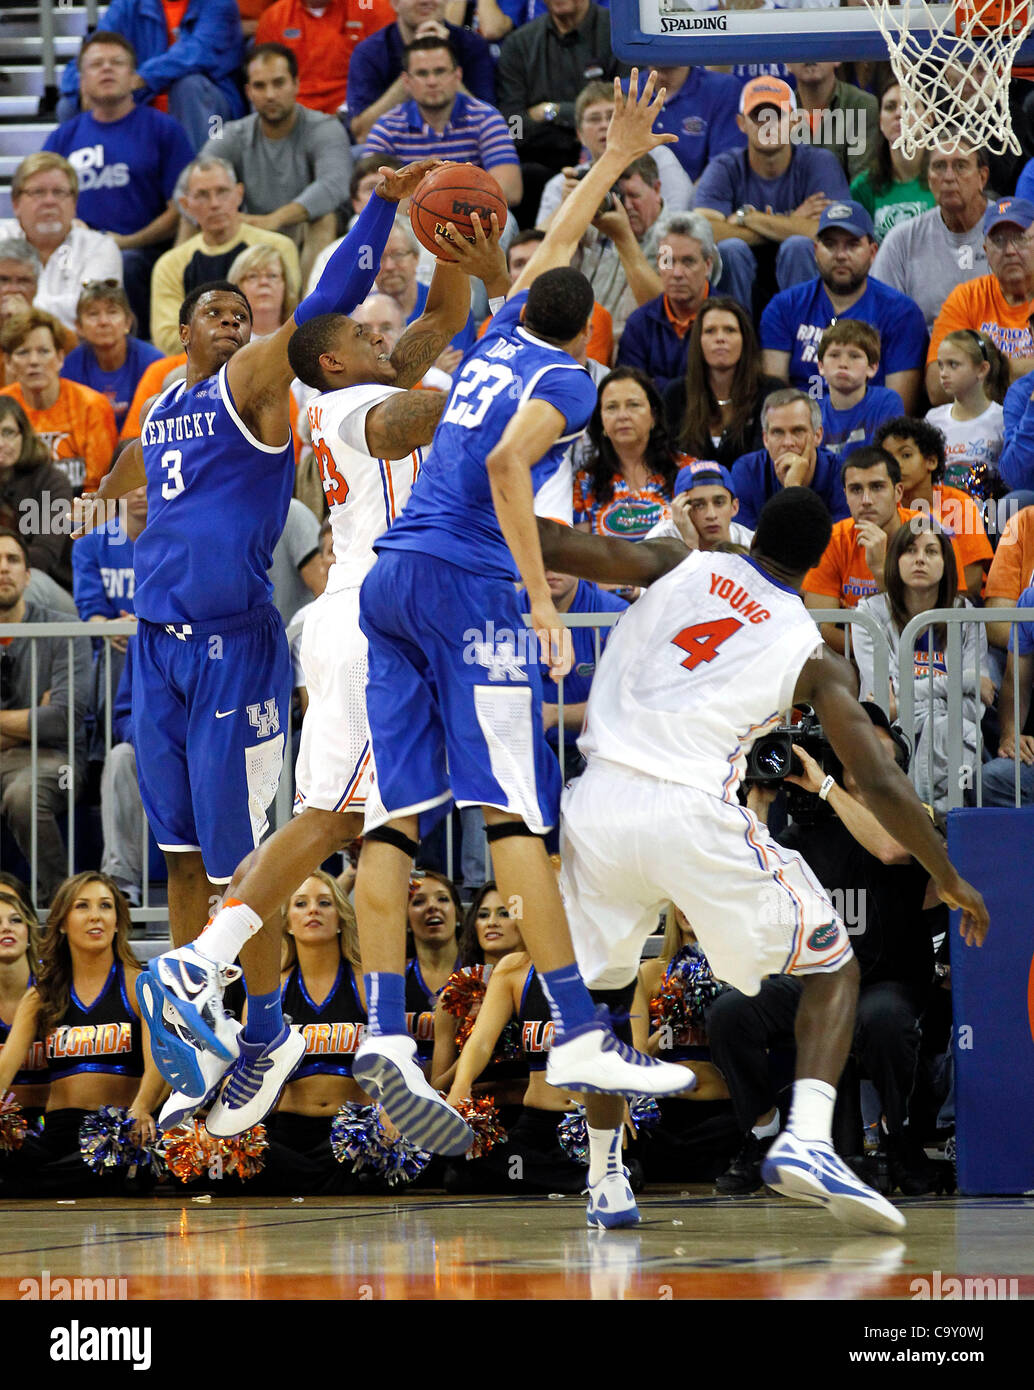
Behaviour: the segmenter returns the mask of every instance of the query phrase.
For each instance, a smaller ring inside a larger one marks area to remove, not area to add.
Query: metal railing
[[[112,748],[112,707],[115,691],[112,675],[112,638],[134,636],[137,624],[132,620],[99,623],[73,622],[0,624],[0,640],[16,638],[30,641],[30,760],[33,810],[37,805],[40,690],[38,642],[66,641],[70,658],[66,742],[68,768],[66,857],[69,875],[74,872],[76,845],[76,743],[82,732],[75,727],[75,680],[73,642],[85,639],[103,643],[98,694],[103,706],[103,750],[106,759]],[[944,623],[948,629],[946,659],[949,674],[948,757],[952,769],[964,767],[963,720],[962,623],[1009,623],[1014,633],[1019,622],[1034,622],[1030,609],[969,609],[933,610],[912,620],[901,635],[899,651],[910,654],[904,665],[912,671],[911,653],[920,634],[930,626]],[[875,698],[888,713],[891,707],[891,654],[881,628],[872,616],[865,611],[830,609],[810,612],[816,623],[837,623],[845,627],[848,653],[852,626],[863,626],[872,640]],[[142,905],[132,911],[134,923],[162,923],[168,918],[165,902],[152,902],[149,868],[150,833],[145,817],[141,813],[140,840],[142,851]],[[273,828],[290,822],[293,801],[292,722],[289,710],[286,721],[285,762],[269,817]],[[924,677],[899,680],[898,718],[906,734],[914,739]],[[619,613],[562,614],[569,628],[594,628],[594,666],[599,666],[605,632],[617,622]],[[561,680],[557,692],[557,750],[562,776],[566,779],[569,763],[565,734],[565,682]],[[38,890],[38,835],[34,813],[28,852],[33,897]],[[451,816],[446,821],[445,848],[447,869],[454,878],[459,868]],[[962,805],[963,793],[959,777],[949,778],[950,807]],[[982,740],[978,745],[974,789],[980,805]],[[1013,698],[1014,724],[1019,735],[1020,692],[1014,681]],[[1019,759],[1015,762],[1015,804],[1021,804]],[[301,631],[300,621],[287,630],[289,640]],[[979,689],[980,671],[971,672]],[[924,752],[932,758],[932,740]],[[491,871],[486,858],[486,877]]]

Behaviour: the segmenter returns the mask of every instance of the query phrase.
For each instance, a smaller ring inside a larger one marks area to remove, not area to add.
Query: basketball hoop
[[[1023,152],[1012,127],[1007,94],[1013,63],[1034,22],[1033,0],[955,0],[942,19],[925,0],[865,0],[888,46],[891,68],[901,88],[901,132],[893,145],[909,160],[925,149],[964,142],[997,155]]]

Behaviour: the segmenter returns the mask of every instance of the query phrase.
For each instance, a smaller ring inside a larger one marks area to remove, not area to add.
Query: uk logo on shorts
[[[838,940],[840,932],[840,926],[838,922],[834,921],[815,928],[808,939],[808,947],[811,951],[820,952],[827,950]]]
[[[247,710],[250,724],[257,730],[259,739],[265,738],[277,733],[280,728],[280,718],[276,699],[267,699],[263,707],[258,704],[248,705]]]

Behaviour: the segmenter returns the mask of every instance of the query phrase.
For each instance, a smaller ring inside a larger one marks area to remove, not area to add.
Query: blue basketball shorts
[[[375,772],[366,810],[367,831],[404,815],[420,813],[420,834],[424,836],[452,805],[487,805],[517,814],[539,835],[556,823],[561,788],[559,767],[542,731],[542,696],[536,637],[524,624],[513,583],[480,576],[432,556],[391,549],[380,554],[360,592],[360,625],[369,642],[367,707]]]
[[[256,847],[269,825],[265,814],[275,795],[283,763],[292,685],[292,668],[283,622],[272,604],[247,613],[196,624],[162,625],[140,620],[132,693],[132,727],[142,802],[160,849],[167,851],[201,851],[208,876],[215,882],[228,882],[240,861]]]

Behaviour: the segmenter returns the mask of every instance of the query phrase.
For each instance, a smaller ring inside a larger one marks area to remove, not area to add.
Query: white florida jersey
[[[820,633],[797,593],[765,575],[748,557],[725,553],[695,552],[641,596],[621,618],[608,643],[590,689],[585,728],[578,745],[584,755],[627,766],[666,781],[686,784],[730,801],[744,772],[746,750],[792,705],[794,688],[804,662],[821,647]]]
[[[328,592],[359,586],[374,563],[374,545],[405,507],[424,458],[419,448],[401,460],[379,459],[368,454],[365,428],[368,411],[401,389],[381,384],[365,384],[319,394],[307,406],[313,449],[330,511],[335,561],[328,580]]]

